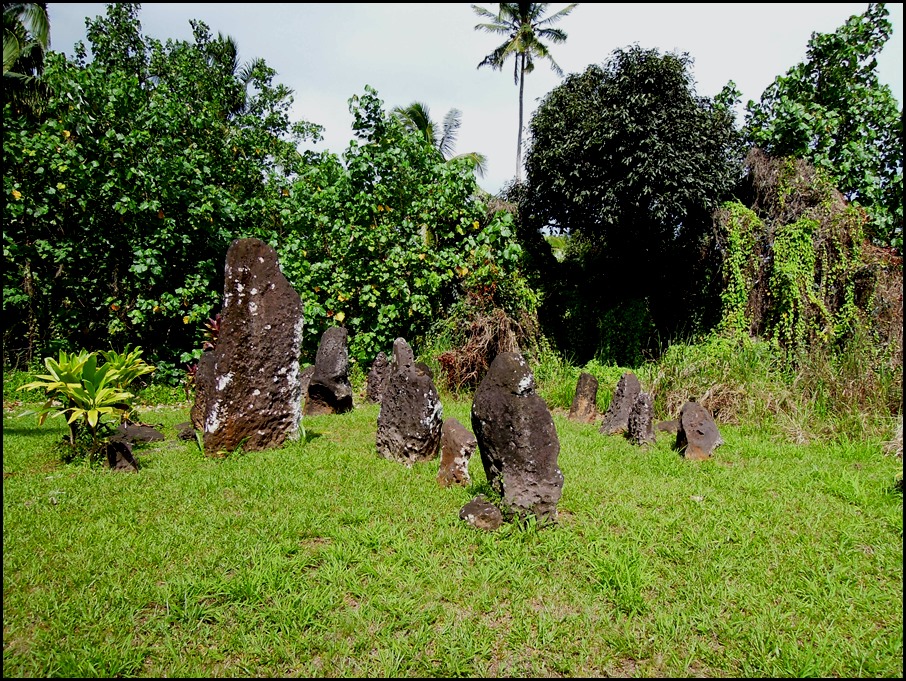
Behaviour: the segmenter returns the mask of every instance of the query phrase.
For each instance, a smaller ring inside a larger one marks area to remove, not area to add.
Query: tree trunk
[[[521,60],[520,69],[519,113],[517,147],[517,161],[516,178],[517,184],[521,182],[521,170],[522,163],[521,158],[522,140],[523,118],[524,72],[525,74],[525,53],[519,55]]]

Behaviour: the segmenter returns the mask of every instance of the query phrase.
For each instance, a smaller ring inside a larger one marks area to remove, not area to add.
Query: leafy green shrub
[[[117,416],[121,422],[126,420],[131,412],[134,395],[125,389],[140,376],[154,371],[154,367],[143,362],[140,347],[130,351],[128,347],[122,354],[112,351],[100,353],[106,361],[99,365],[97,353],[81,350],[76,353],[60,352],[58,358],[48,357],[43,360],[48,373],[34,376],[36,380],[21,386],[17,390],[44,390],[47,400],[38,410],[26,410],[20,416],[37,415],[39,424],[43,424],[49,415],[53,417],[65,416],[70,429],[69,442],[74,449],[82,440],[79,436],[86,432],[88,453],[97,454],[108,424],[104,417]]]

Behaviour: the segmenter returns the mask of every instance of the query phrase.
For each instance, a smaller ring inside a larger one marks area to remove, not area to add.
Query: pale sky
[[[515,177],[519,95],[510,60],[501,72],[476,65],[504,39],[473,28],[481,20],[467,3],[413,4],[381,3],[144,3],[139,14],[144,36],[191,40],[190,18],[206,22],[212,33],[232,36],[239,47],[241,62],[261,57],[278,73],[274,80],[294,90],[293,120],[305,120],[325,126],[324,140],[313,148],[342,154],[353,136],[347,100],[369,85],[376,89],[386,111],[418,101],[425,103],[438,126],[451,107],[462,110],[462,122],[455,149],[456,153],[479,152],[488,157],[488,171],[478,184],[494,194]],[[582,3],[554,25],[567,33],[566,43],[550,46],[552,55],[566,74],[583,72],[589,64],[607,62],[613,51],[634,45],[658,51],[688,53],[694,62],[691,69],[698,95],[713,97],[732,79],[743,96],[737,115],[741,124],[745,103],[758,99],[774,79],[805,59],[807,44],[813,32],[834,33],[850,16],[864,13],[869,3]],[[104,3],[47,3],[51,26],[51,49],[72,56],[74,43],[85,38],[85,18],[106,14]],[[889,86],[900,107],[903,103],[903,3],[887,3],[894,32],[879,58],[879,81]],[[526,76],[524,102],[526,127],[540,99],[561,82],[545,61],[537,61],[535,71]],[[551,3],[548,15],[564,7],[568,3]]]

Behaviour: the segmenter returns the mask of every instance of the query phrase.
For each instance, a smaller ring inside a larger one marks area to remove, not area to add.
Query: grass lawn
[[[900,460],[883,455],[881,442],[793,445],[752,427],[719,426],[725,442],[708,462],[684,461],[672,448],[673,436],[661,432],[656,446],[643,450],[555,411],[564,484],[556,526],[508,525],[490,534],[459,520],[459,509],[487,487],[478,453],[471,462],[472,487],[440,488],[436,481],[439,459],[409,468],[376,455],[377,405],[359,405],[349,414],[305,418],[306,438],[278,449],[214,459],[202,457],[195,442],[177,441],[174,425],[188,419],[188,405],[142,410],[141,420],[160,425],[168,440],[135,450],[142,470],[124,474],[81,462],[63,464],[54,446],[66,431],[63,419],[16,418],[24,407],[3,411],[3,676],[276,677],[580,676],[899,677],[903,675],[903,496],[891,488]],[[445,417],[454,416],[470,430],[470,401],[442,397]]]

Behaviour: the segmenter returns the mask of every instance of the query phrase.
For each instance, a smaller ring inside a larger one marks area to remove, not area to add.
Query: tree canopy
[[[551,27],[553,23],[570,14],[579,3],[573,3],[546,17],[548,3],[500,3],[496,13],[478,5],[472,5],[472,9],[479,16],[490,21],[478,24],[474,28],[507,38],[478,64],[478,68],[486,66],[499,71],[512,56],[514,64],[514,82],[519,85],[519,105],[516,171],[516,181],[521,182],[522,173],[523,105],[525,74],[533,72],[536,58],[546,60],[555,73],[562,76],[562,70],[553,57],[545,40],[558,45],[566,41],[567,35],[562,29]]]
[[[725,96],[714,100],[696,95],[690,71],[692,60],[687,54],[664,54],[635,46],[616,50],[606,64],[589,66],[584,73],[571,75],[543,99],[530,123],[530,145],[526,160],[526,188],[520,205],[522,217],[535,231],[548,228],[570,233],[569,259],[574,267],[577,323],[584,309],[599,312],[637,300],[650,309],[655,326],[664,334],[670,335],[689,312],[688,298],[699,298],[705,281],[694,281],[696,264],[703,262],[712,211],[729,195],[741,176],[741,144]],[[588,338],[600,335],[589,329]]]
[[[808,161],[828,174],[847,199],[865,208],[871,217],[870,233],[876,243],[902,250],[903,204],[903,127],[902,108],[898,109],[889,87],[878,82],[877,56],[890,37],[892,29],[885,3],[871,3],[864,14],[853,16],[835,32],[827,34],[813,33],[808,45],[806,60],[775,79],[762,95],[759,103],[751,101],[747,104],[745,133],[749,142],[778,157],[790,156]]]

